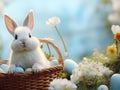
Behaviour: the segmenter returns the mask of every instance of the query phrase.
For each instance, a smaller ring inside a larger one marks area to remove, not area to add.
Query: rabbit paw
[[[32,70],[35,72],[39,72],[41,69],[45,68],[38,63],[36,63],[32,66]]]
[[[8,73],[14,73],[15,71],[16,66],[14,65],[10,65],[8,69]]]

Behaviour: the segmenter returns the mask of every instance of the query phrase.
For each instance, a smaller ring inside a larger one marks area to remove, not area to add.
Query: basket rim
[[[28,72],[18,72],[10,73],[6,73],[0,72],[0,76],[7,75],[16,75],[14,76],[19,75],[17,76],[21,75],[25,75],[28,76],[26,75],[36,74],[40,74],[44,72],[48,73],[49,71],[49,73],[54,69],[59,70],[63,70],[63,66],[61,65],[55,65],[57,66],[52,66],[48,68],[45,68],[37,72],[32,72],[34,71]],[[0,60],[0,61],[4,61],[2,60]]]

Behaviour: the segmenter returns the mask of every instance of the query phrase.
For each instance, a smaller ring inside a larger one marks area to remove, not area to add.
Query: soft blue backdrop
[[[9,5],[4,8],[4,13],[6,13],[12,18],[20,25],[22,25],[22,23],[26,15],[29,11],[31,9],[35,10],[34,11],[35,17],[35,24],[33,33],[36,37],[40,38],[44,38],[48,37],[53,38],[55,43],[58,45],[62,52],[63,52],[63,47],[55,30],[51,28],[47,27],[45,23],[47,19],[53,16],[57,16],[60,17],[61,21],[61,22],[58,26],[59,29],[63,36],[67,46],[69,53],[69,57],[67,58],[71,58],[75,60],[76,61],[80,61],[83,56],[88,55],[93,51],[93,49],[97,48],[98,50],[106,48],[106,46],[110,44],[111,42],[110,38],[111,38],[109,34],[106,36],[105,35],[105,29],[104,24],[102,19],[101,21],[102,16],[105,12],[105,10],[98,12],[97,11],[101,2],[100,0],[94,0],[94,2],[89,0],[13,0]],[[4,47],[2,58],[5,59],[9,58],[10,51],[9,44],[12,39],[12,37],[8,32],[5,26],[3,16],[1,16],[0,19],[0,36],[3,41]],[[7,1],[9,0],[5,0]]]

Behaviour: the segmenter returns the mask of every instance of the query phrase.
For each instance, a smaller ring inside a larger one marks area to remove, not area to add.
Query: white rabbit
[[[32,31],[34,23],[34,18],[33,11],[30,11],[28,15],[27,16],[24,21],[23,26],[17,26],[17,25],[9,16],[5,15],[4,16],[5,23],[8,30],[12,35],[14,38],[14,39],[11,44],[11,54],[9,60],[9,66],[8,73],[12,73],[16,71],[15,70],[16,66],[22,66],[24,68],[31,68],[32,66],[33,71],[37,72],[41,70],[42,68],[49,67],[50,65],[50,63],[45,56],[45,55],[41,49],[40,47],[40,43],[38,39],[36,37],[32,36]]]

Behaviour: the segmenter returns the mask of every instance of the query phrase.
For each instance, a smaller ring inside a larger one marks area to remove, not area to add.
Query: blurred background
[[[91,55],[94,49],[101,50],[105,50],[105,48],[109,45],[113,43],[112,40],[111,24],[120,24],[120,0],[93,0],[95,1],[87,0],[0,0],[0,58],[3,59],[8,59],[10,54],[10,43],[13,38],[8,32],[5,26],[4,21],[4,16],[3,18],[4,13],[6,13],[17,22],[18,25],[22,25],[24,19],[30,9],[34,9],[35,21],[33,35],[39,38],[51,38],[55,40],[53,40],[60,49],[62,53],[64,53],[64,49],[59,37],[54,28],[49,28],[46,24],[47,19],[54,16],[58,16],[62,22],[57,26],[63,37],[67,47],[69,55],[70,56],[66,58],[70,58],[78,62],[80,61],[82,57]]]

